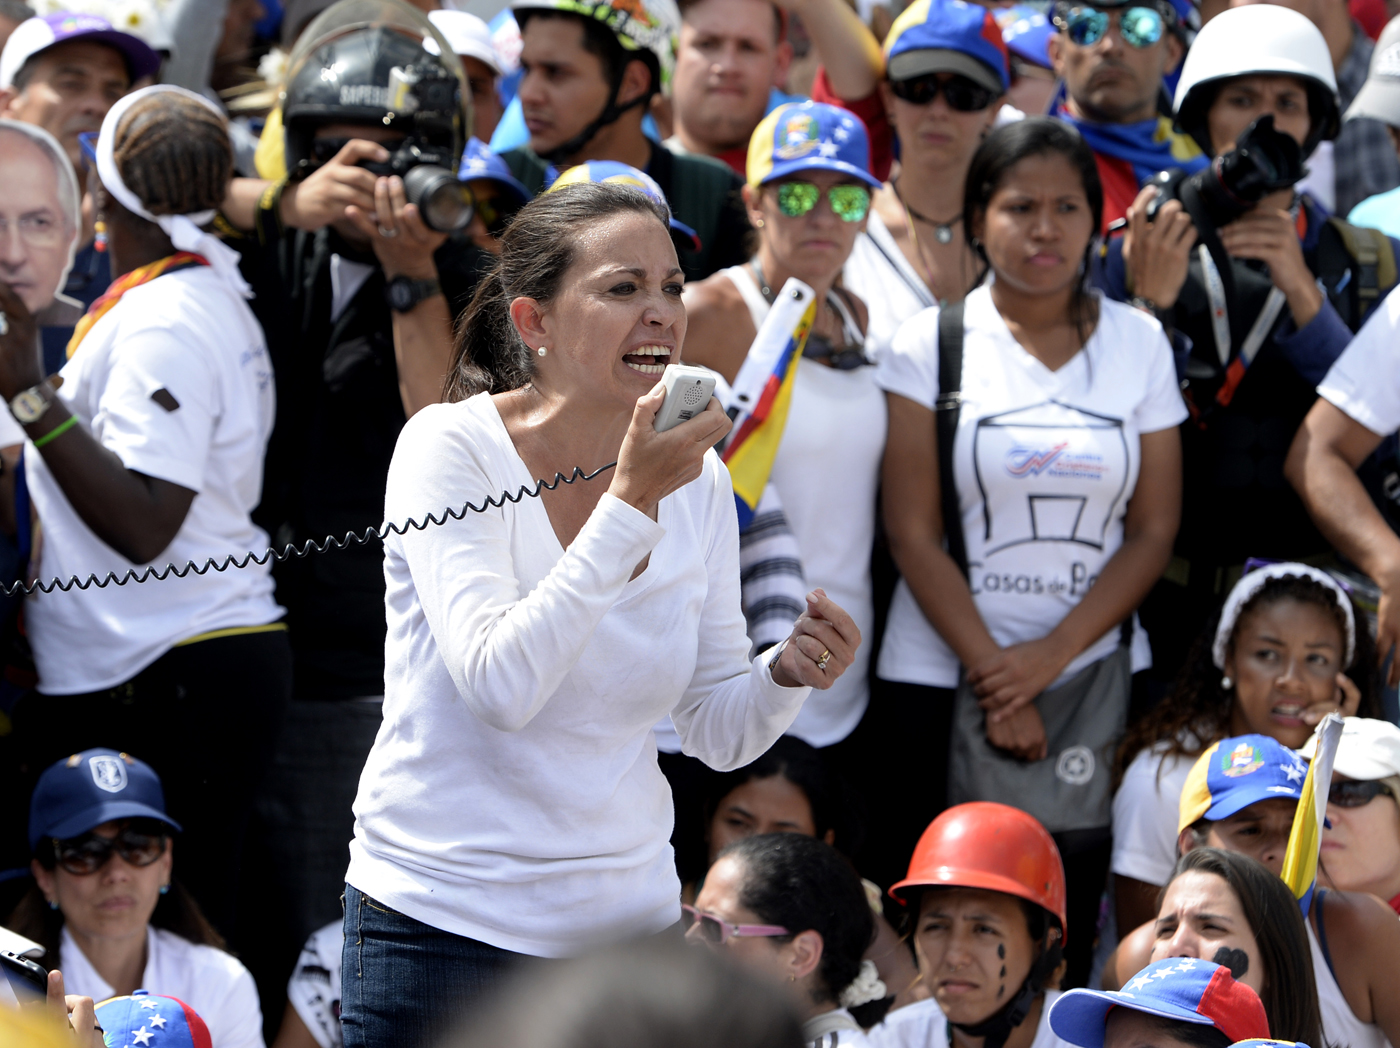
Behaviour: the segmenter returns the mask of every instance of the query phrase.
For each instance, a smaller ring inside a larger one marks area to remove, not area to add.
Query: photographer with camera
[[[1249,557],[1301,561],[1330,552],[1281,472],[1289,442],[1316,397],[1315,387],[1385,291],[1396,270],[1375,264],[1378,256],[1393,258],[1395,245],[1381,234],[1329,218],[1311,198],[1293,188],[1305,173],[1304,160],[1320,142],[1337,134],[1339,105],[1325,38],[1307,18],[1279,5],[1261,4],[1226,11],[1205,26],[1187,57],[1176,95],[1176,123],[1213,157],[1211,166],[1198,174],[1164,173],[1145,188],[1129,210],[1127,234],[1107,246],[1101,279],[1108,294],[1153,312],[1178,335],[1177,368],[1191,415],[1183,425],[1184,481],[1183,518],[1172,563],[1144,605],[1143,620],[1153,641],[1155,674],[1165,683],[1183,663],[1191,641]]]
[[[278,390],[277,422],[269,448],[259,519],[278,547],[362,531],[381,520],[389,460],[406,418],[440,398],[452,348],[451,325],[491,257],[459,231],[472,220],[471,195],[456,177],[467,136],[468,107],[461,63],[424,15],[391,0],[343,0],[308,25],[291,57],[282,99],[289,182],[268,184],[243,179],[235,191],[255,194],[244,214],[226,203],[225,216],[254,233],[240,242],[244,273],[256,292],[252,305],[267,334]],[[386,624],[381,549],[374,543],[315,560],[294,559],[276,568],[277,595],[288,611],[295,665],[294,700],[259,809],[268,829],[269,871],[276,871],[267,905],[285,910],[261,946],[289,969],[307,935],[337,917],[353,821],[350,810],[361,768],[381,722]],[[252,964],[268,992],[286,978]]]

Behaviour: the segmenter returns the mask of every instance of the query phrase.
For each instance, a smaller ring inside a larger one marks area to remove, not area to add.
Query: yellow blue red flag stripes
[[[813,289],[792,277],[783,287],[767,315],[734,382],[728,408],[735,425],[722,457],[731,473],[741,532],[749,525],[768,480],[784,430],[798,365],[815,317],[816,299]]]
[[[1280,876],[1300,902],[1304,916],[1308,914],[1317,877],[1322,833],[1336,754],[1344,726],[1342,718],[1334,713],[1325,718],[1319,727],[1316,749],[1303,784],[1301,797],[1297,806]]]

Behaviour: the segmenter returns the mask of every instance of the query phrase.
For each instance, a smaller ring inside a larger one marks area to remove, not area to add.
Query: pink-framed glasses
[[[731,938],[750,937],[772,937],[785,936],[790,934],[786,928],[774,925],[734,924],[686,904],[682,904],[683,916],[687,934],[698,925],[698,936],[705,941],[714,944],[726,944]]]

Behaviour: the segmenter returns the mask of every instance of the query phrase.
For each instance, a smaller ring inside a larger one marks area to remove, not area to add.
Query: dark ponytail
[[[457,326],[453,358],[444,387],[444,401],[456,402],[481,392],[500,393],[526,386],[534,373],[534,354],[521,340],[510,317],[509,308],[514,298],[527,297],[546,304],[558,294],[565,274],[574,262],[578,234],[584,227],[616,214],[633,213],[655,217],[669,237],[669,216],[664,208],[634,188],[619,184],[579,183],[542,195],[518,211],[502,235],[500,258],[483,279]]]

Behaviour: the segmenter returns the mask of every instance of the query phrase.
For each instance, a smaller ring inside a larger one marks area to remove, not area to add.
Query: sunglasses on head
[[[682,904],[683,922],[687,932],[698,926],[698,936],[711,944],[725,944],[732,938],[749,937],[776,937],[790,935],[786,928],[768,925],[733,924],[713,915],[699,910],[687,904]]]
[[[890,87],[895,96],[906,102],[917,105],[930,105],[941,91],[949,107],[955,111],[972,112],[984,110],[998,97],[997,93],[961,74],[928,73],[920,76],[890,81]]]
[[[826,190],[833,213],[845,222],[858,222],[864,219],[868,213],[871,200],[870,191],[865,185],[835,185]],[[808,214],[816,207],[822,197],[822,189],[815,184],[797,181],[781,182],[777,187],[777,195],[780,212],[787,217],[796,218]]]
[[[1119,19],[1119,33],[1127,44],[1138,49],[1150,47],[1160,41],[1165,31],[1165,21],[1161,12],[1152,7],[1132,6],[1122,10]],[[1064,30],[1072,43],[1081,46],[1091,46],[1098,43],[1107,34],[1112,16],[1107,12],[1093,7],[1072,7],[1062,16],[1057,16],[1056,21]]]
[[[56,864],[72,875],[85,876],[96,872],[105,866],[114,853],[134,867],[149,866],[165,853],[168,835],[158,823],[151,822],[144,825],[129,825],[122,827],[114,837],[105,837],[92,832],[67,840],[51,839]]]
[[[1381,794],[1395,796],[1390,787],[1382,781],[1372,780],[1368,781],[1335,781],[1331,783],[1328,799],[1328,803],[1343,808],[1356,808],[1364,806]]]

